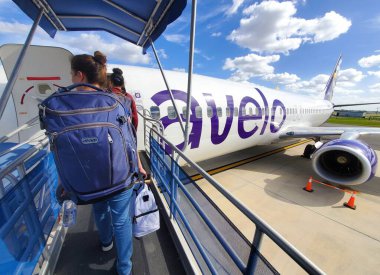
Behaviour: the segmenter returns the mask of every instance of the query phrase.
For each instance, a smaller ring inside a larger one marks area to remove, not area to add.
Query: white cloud
[[[353,68],[348,68],[350,69],[342,70],[340,71],[338,76],[337,85],[339,87],[353,87],[362,80],[365,76],[362,72],[357,70]]]
[[[364,92],[361,88],[357,88],[357,86],[365,76],[362,72],[352,68],[350,68],[345,70],[341,70],[339,73],[337,82],[334,90],[334,94],[338,95],[348,95],[364,93]],[[304,80],[289,84],[285,86],[288,91],[295,92],[307,93],[316,96],[321,96],[325,88],[327,83],[330,76],[325,74],[320,74],[308,80]]]
[[[181,72],[186,72],[185,68],[174,68],[171,70]]]
[[[220,5],[216,5],[215,8],[214,8],[210,10],[209,8],[208,12],[201,14],[197,14],[197,22],[202,23],[211,19],[215,17],[218,18],[220,18],[222,17],[222,13],[223,15],[229,7],[220,3],[218,4]],[[219,20],[221,19],[217,19]]]
[[[376,83],[378,84],[374,84],[370,86],[369,87],[371,92],[379,92],[380,94],[380,83]]]
[[[189,37],[181,34],[164,34],[164,38],[168,41],[170,42],[182,44],[185,43],[189,41]]]
[[[110,59],[124,62],[128,64],[150,64],[150,57],[148,54],[144,55],[142,53],[142,49],[135,45],[125,41],[117,39],[112,41],[103,39],[100,35],[92,33],[82,33],[79,35],[74,36],[63,33],[58,33],[55,40],[60,43],[78,50],[83,51],[89,54],[93,54],[93,52],[98,50],[102,52],[106,55],[108,60]]]
[[[374,76],[380,78],[380,71],[368,71],[368,74],[372,76]]]
[[[312,94],[320,94],[324,89],[329,78],[329,76],[324,74],[320,74],[310,79],[309,81],[305,80],[290,84],[286,85],[286,89],[292,92],[298,92]]]
[[[85,53],[92,54],[94,51],[99,50],[106,54],[108,59],[110,59],[124,62],[128,64],[149,64],[151,60],[149,54],[143,55],[141,48],[121,39],[113,37],[107,33],[103,37],[93,32],[81,33],[70,33],[58,32],[53,40],[39,27],[33,40],[33,44],[38,45],[45,45],[62,47],[76,54],[81,53]],[[10,22],[0,21],[0,34],[2,34],[2,40],[5,43],[12,43],[19,42],[23,43],[31,27],[31,25],[19,23],[20,22]]]
[[[215,32],[210,35],[213,37],[219,37],[223,34],[220,32]]]
[[[332,40],[347,32],[351,25],[351,21],[333,11],[326,13],[323,17],[309,20],[295,17],[297,10],[292,2],[263,1],[260,4],[256,3],[247,8],[242,12],[248,17],[241,19],[239,28],[232,31],[227,38],[241,46],[257,52],[282,53],[286,54],[291,50],[298,49],[302,43],[317,43]]]
[[[368,102],[371,101],[367,98],[368,94],[364,90],[357,88],[358,89],[343,88],[338,86],[334,89],[333,102],[336,104],[349,104],[354,102],[357,103],[364,102]],[[365,101],[363,98],[364,93],[366,96]],[[359,109],[360,109],[364,108],[363,107],[362,105]],[[373,101],[379,101],[377,100],[379,99],[375,100]]]
[[[227,15],[231,15],[236,13],[240,6],[243,4],[244,0],[233,0],[233,4],[232,5],[226,12]]]
[[[0,33],[3,34],[26,35],[30,30],[31,28],[31,25],[19,23],[20,22],[12,22],[14,23],[4,21],[0,21]]]
[[[159,49],[158,51],[157,49],[157,54],[161,56],[161,58],[166,59],[168,58],[168,54],[167,56],[165,49]]]
[[[380,15],[377,16],[367,20],[366,25],[367,25],[366,27],[373,29],[379,29],[380,21]]]
[[[372,56],[361,58],[358,62],[359,65],[364,68],[368,68],[376,66],[380,66],[380,55],[372,55]]]
[[[265,56],[260,56],[252,53],[242,57],[238,57],[233,59],[227,58],[223,67],[224,70],[228,70],[233,71],[233,73],[230,79],[236,81],[246,81],[253,77],[258,76],[263,76],[268,74],[272,74],[274,71],[274,67],[268,64],[279,61],[280,57],[279,55]]]
[[[269,74],[262,77],[264,80],[273,82],[279,84],[284,85],[288,85],[294,83],[295,83],[301,79],[296,75],[294,74],[290,74],[286,72],[285,73],[273,74]]]

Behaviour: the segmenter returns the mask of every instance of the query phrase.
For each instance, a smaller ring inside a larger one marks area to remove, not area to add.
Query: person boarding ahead
[[[132,123],[135,128],[136,132],[137,131],[138,123],[138,116],[136,104],[132,96],[132,95],[125,91],[125,84],[122,70],[118,68],[114,68],[112,73],[110,77],[110,88],[112,92],[118,95],[124,95],[130,102],[132,114]]]
[[[135,137],[137,137],[136,133],[138,125],[138,116],[136,104],[134,100],[133,96],[125,91],[125,84],[122,70],[118,68],[113,68],[113,72],[110,76],[109,81],[110,90],[125,101],[125,103],[131,111],[132,124],[134,128],[135,132]],[[138,156],[138,164],[139,172],[143,177],[144,179],[148,178],[147,174],[145,170],[142,165],[139,155]]]

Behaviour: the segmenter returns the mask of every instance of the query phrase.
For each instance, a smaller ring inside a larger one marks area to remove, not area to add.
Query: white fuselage
[[[284,132],[289,126],[319,126],[327,120],[333,111],[333,104],[326,100],[317,100],[307,97],[275,90],[252,84],[245,84],[198,75],[194,75],[192,83],[192,101],[190,111],[189,142],[186,152],[193,161],[200,161],[257,145],[270,144],[279,139],[280,132]],[[137,67],[121,66],[126,80],[126,89],[136,98],[136,104],[150,111],[153,116],[161,120],[165,128],[164,134],[173,144],[180,145],[184,140],[182,132],[166,87],[159,70]],[[187,84],[187,73],[167,71],[165,75],[176,100],[178,110],[181,115],[185,112]],[[141,141],[143,132],[142,120],[140,117],[139,136]],[[181,120],[185,121],[185,116],[181,116]]]
[[[190,112],[189,141],[186,152],[194,161],[199,161],[257,145],[268,144],[278,140],[280,133],[290,126],[317,126],[326,121],[333,111],[333,106],[329,101],[312,99],[307,97],[282,92],[251,84],[245,84],[198,75],[194,75],[192,82],[192,100]],[[71,54],[64,49],[48,47],[32,46],[20,72],[9,103],[10,107],[1,120],[0,136],[6,134],[24,123],[38,114],[37,104],[52,93],[59,86],[65,86],[71,83],[69,58]],[[111,72],[113,67],[120,67],[123,71],[127,89],[134,97],[139,108],[143,108],[149,110],[153,117],[162,121],[165,129],[164,134],[173,144],[180,145],[185,140],[175,113],[171,100],[160,71],[156,69],[118,65],[107,65]],[[165,74],[175,99],[182,121],[185,121],[184,113],[186,104],[188,78],[186,73],[166,71]],[[21,46],[13,45],[0,46],[0,53],[7,75],[9,75]],[[39,125],[35,126],[24,132],[15,141],[21,142],[39,131]],[[144,149],[143,121],[141,117],[138,131],[139,149]],[[33,65],[40,60],[44,60],[43,66],[37,67]],[[16,116],[17,120],[13,121]]]

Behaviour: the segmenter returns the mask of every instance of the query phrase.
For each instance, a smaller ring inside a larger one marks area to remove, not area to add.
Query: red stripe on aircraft
[[[23,94],[21,100],[21,105],[23,105],[25,96],[27,94]]]
[[[57,76],[53,76],[39,77],[34,77],[30,76],[26,78],[28,79],[27,80],[31,81],[34,80],[61,80],[61,77]]]
[[[20,101],[21,105],[23,105],[25,96],[28,92],[34,88],[34,86],[32,86],[28,88],[24,93],[21,98],[21,103]]]

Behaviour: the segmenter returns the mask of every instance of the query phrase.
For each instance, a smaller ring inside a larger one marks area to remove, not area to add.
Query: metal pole
[[[173,151],[173,155],[171,161],[171,168],[170,175],[171,173],[170,187],[171,191],[170,202],[170,218],[172,218],[174,214],[174,206],[175,208],[174,199],[175,201],[174,188],[175,190],[174,185],[176,184],[174,176],[175,172],[175,168],[174,153],[174,149]]]
[[[184,147],[181,151],[185,151],[187,147],[188,142],[188,138],[190,115],[191,100],[192,86],[193,63],[194,59],[194,48],[195,40],[196,14],[197,0],[192,0],[192,12],[191,19],[190,40],[190,44],[188,72],[188,84],[187,97],[186,114],[185,135]]]
[[[254,235],[254,239],[252,245],[248,262],[246,270],[244,273],[245,274],[254,274],[256,268],[258,257],[258,253],[261,243],[263,235],[262,231],[258,228],[257,227]]]
[[[39,14],[35,20],[26,40],[24,44],[17,60],[14,67],[10,77],[7,83],[2,95],[0,99],[0,119],[1,119],[13,88],[17,77],[25,56],[27,50],[30,44],[37,27],[44,13],[42,8],[39,13]]]
[[[151,39],[151,46],[158,64],[163,78],[166,86],[169,92],[170,97],[174,108],[177,115],[177,118],[180,125],[183,133],[185,137],[185,130],[179,113],[175,102],[174,99],[174,97],[168,83],[162,67],[158,56],[155,49],[153,41]],[[185,138],[186,140],[186,137]]]

